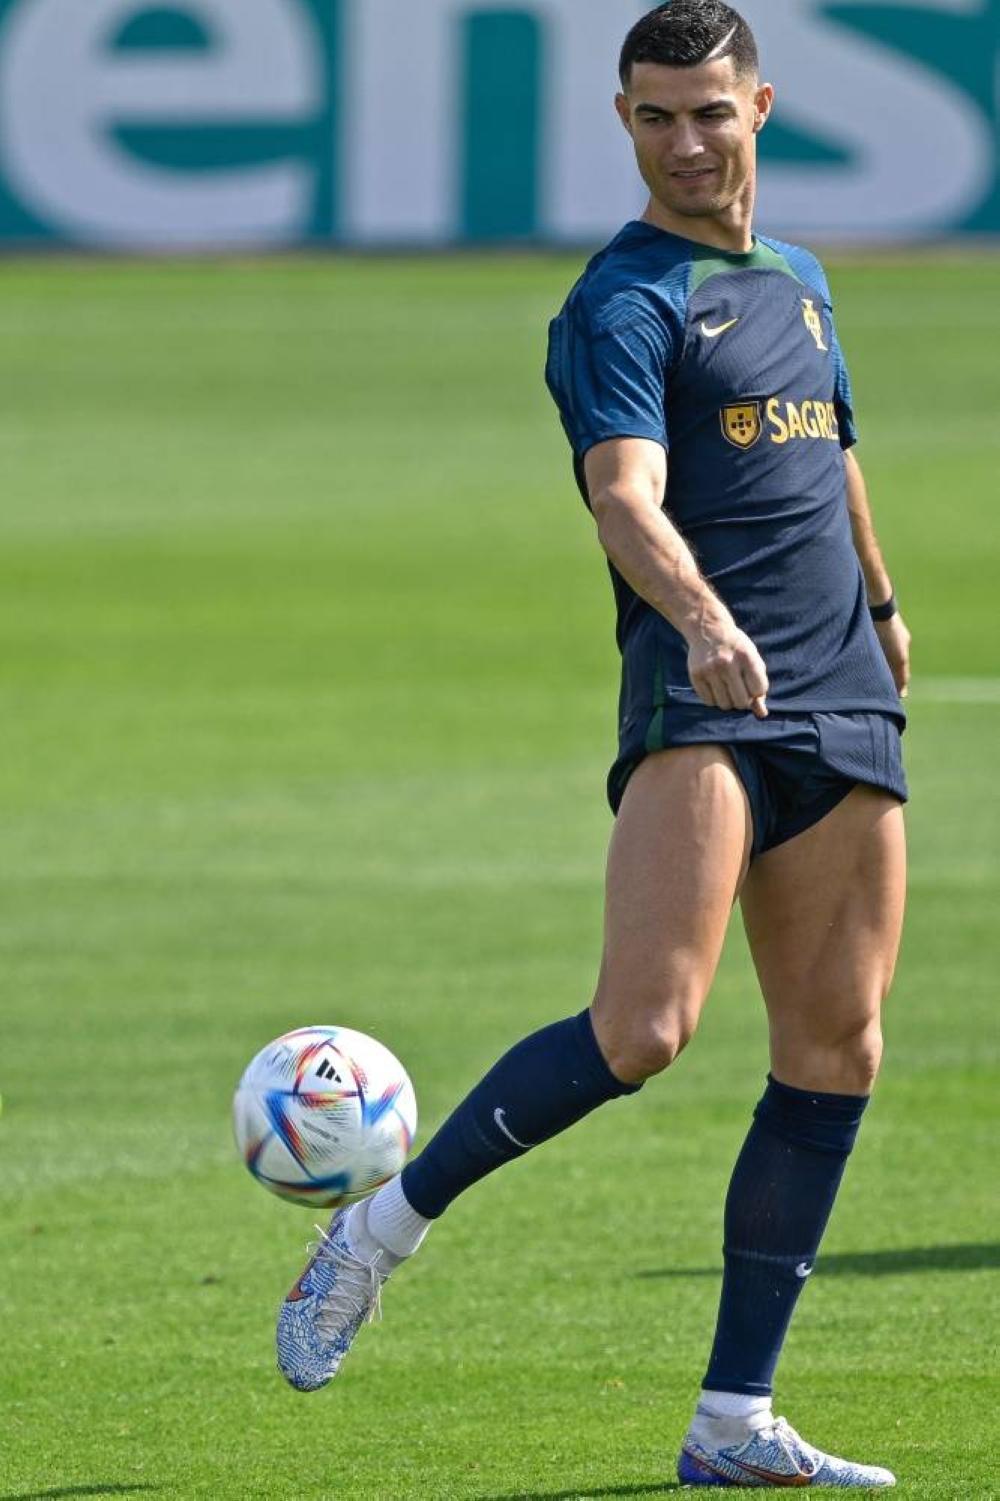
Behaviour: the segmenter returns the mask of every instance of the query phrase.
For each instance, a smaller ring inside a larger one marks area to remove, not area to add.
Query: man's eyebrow
[[[634,111],[660,116],[667,116],[676,112],[653,103],[641,101],[634,106]],[[727,107],[733,106],[735,102],[730,96],[721,96],[695,106],[692,112],[697,113],[722,106]]]

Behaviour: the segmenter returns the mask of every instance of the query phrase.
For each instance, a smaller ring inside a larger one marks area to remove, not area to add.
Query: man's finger
[[[769,689],[769,682],[763,662],[751,660],[744,665],[742,675],[749,697],[753,699],[765,697]]]
[[[769,682],[762,660],[757,656],[745,662],[742,667],[741,684],[746,695],[746,700],[743,706],[750,709],[759,718],[767,717],[766,696],[769,690]]]
[[[736,706],[734,696],[730,685],[724,677],[719,677],[711,684],[717,707],[726,711],[730,711]]]
[[[910,674],[908,657],[900,654],[890,665],[895,684],[901,697],[905,696],[908,686]]]

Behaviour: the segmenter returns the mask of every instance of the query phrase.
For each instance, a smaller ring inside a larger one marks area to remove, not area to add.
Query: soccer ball
[[[416,1130],[417,1112],[414,1090],[405,1069],[386,1047],[363,1033],[342,1027],[312,1026],[284,1034],[259,1052],[242,1076],[233,1101],[233,1127],[238,1148],[250,1173],[268,1190],[289,1201],[316,1207],[336,1207],[364,1198],[401,1171]]]

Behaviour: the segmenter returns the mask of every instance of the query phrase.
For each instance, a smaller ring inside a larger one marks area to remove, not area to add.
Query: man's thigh
[[[905,888],[905,840],[902,809],[895,796],[860,784],[827,816],[804,833],[762,855],[752,866],[740,894],[744,923],[769,1014],[772,1068],[777,1078],[796,1087],[863,1093],[871,1084],[878,1063],[880,1007],[892,980],[901,935]]]
[[[604,951],[593,1011],[595,1030],[609,1064],[622,1078],[636,1080],[667,1065],[692,1032],[718,963],[730,913],[748,864],[752,833],[746,794],[728,752],[718,745],[694,745],[670,749],[647,757],[632,775],[619,810],[609,852],[606,887]]]

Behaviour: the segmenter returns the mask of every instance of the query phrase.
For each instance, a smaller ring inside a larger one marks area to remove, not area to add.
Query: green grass
[[[385,1327],[367,1332],[333,1391],[308,1400],[285,1390],[272,1368],[272,1314],[300,1265],[311,1217],[260,1193],[239,1166],[229,1139],[228,1098],[248,1056],[289,1025],[333,1019],[377,1033],[409,1062],[422,1104],[421,1139],[512,1038],[587,1002],[597,963],[616,673],[608,583],[540,377],[545,324],[577,269],[568,259],[148,265],[73,263],[4,266],[0,638],[3,1001],[0,1007],[0,1312],[2,1316],[0,1498],[52,1496],[448,1498],[643,1496],[670,1489],[673,1460],[701,1374],[717,1298],[721,1196],[766,1066],[763,1019],[741,935],[735,929],[700,1037],[671,1074],[468,1195],[387,1294]],[[996,676],[996,260],[917,258],[832,265],[879,526],[916,643],[910,732],[912,900],[879,1094],[779,1374],[780,1408],[813,1439],[896,1467],[904,1498],[987,1498],[995,1495],[995,1024],[1000,681]]]

